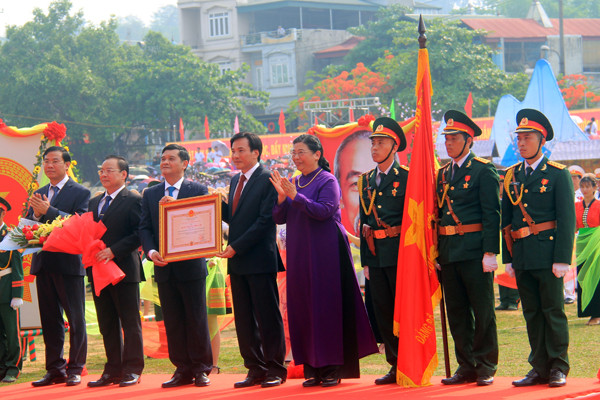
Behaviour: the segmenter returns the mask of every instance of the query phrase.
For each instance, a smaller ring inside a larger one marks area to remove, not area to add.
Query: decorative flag
[[[314,124],[315,126],[320,125],[318,123],[318,119],[316,115],[315,118]]]
[[[284,114],[282,109],[281,109],[278,122],[279,126],[280,134],[284,134],[286,133],[285,118]]]
[[[438,303],[441,297],[441,290],[434,267],[437,251],[434,241],[435,234],[432,223],[435,217],[435,168],[431,112],[431,81],[427,48],[420,48],[418,56],[418,68],[416,90],[417,103],[414,140],[405,198],[398,262],[394,320],[394,334],[399,337],[399,343],[397,367],[397,383],[404,387],[431,386],[430,379],[438,364],[433,309]],[[421,19],[420,24],[420,33],[425,30]]]
[[[209,117],[205,116],[204,126],[205,130],[205,134],[206,140],[209,140],[210,138],[210,134],[208,118]]]
[[[355,122],[353,109],[351,108],[349,108],[349,122]]]
[[[395,106],[395,102],[394,98],[392,98],[390,106],[390,118],[394,120],[396,120]]]
[[[470,118],[472,118],[472,107],[473,103],[472,92],[470,92],[466,101],[464,108],[466,115]]]
[[[180,116],[179,127],[180,141],[184,141],[185,140],[184,131],[184,125],[181,117]]]
[[[234,127],[233,128],[234,134],[240,133],[239,124],[238,116],[236,115],[234,123]]]

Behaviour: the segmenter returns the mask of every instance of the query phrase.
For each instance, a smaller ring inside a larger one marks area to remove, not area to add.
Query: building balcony
[[[272,31],[261,32],[244,35],[241,36],[241,44],[242,48],[261,46],[267,44],[279,44],[297,41],[302,39],[302,29],[291,28],[289,29],[284,29]]]

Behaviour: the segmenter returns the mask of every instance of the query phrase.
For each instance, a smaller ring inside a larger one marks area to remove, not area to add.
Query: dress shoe
[[[139,374],[129,373],[128,374],[124,374],[123,378],[119,381],[119,386],[122,387],[132,386],[139,383],[141,379]]]
[[[377,385],[394,384],[396,383],[396,374],[394,370],[394,372],[390,371],[385,376],[375,379],[374,383]]]
[[[77,374],[68,374],[66,381],[66,386],[75,386],[80,384],[81,382],[81,375]]]
[[[566,375],[561,371],[557,369],[552,369],[550,373],[549,380],[549,387],[561,387],[566,385]]]
[[[464,375],[459,373],[455,373],[452,377],[448,378],[441,379],[441,383],[445,385],[453,385],[469,383],[475,382],[478,379],[473,375]]]
[[[47,373],[42,379],[35,381],[32,382],[32,386],[37,387],[48,386],[53,384],[62,383],[66,382],[66,375],[53,375],[49,373]]]
[[[488,386],[494,383],[494,377],[492,376],[480,376],[478,377],[477,378],[477,385],[480,386]]]
[[[248,375],[243,381],[241,381],[234,383],[234,388],[242,388],[254,386],[260,384],[265,380],[264,376],[262,377],[256,377]]]
[[[112,384],[115,384],[120,382],[120,377],[113,376],[108,374],[102,374],[102,375],[98,380],[94,381],[89,381],[87,384],[88,387],[97,387],[108,386]]]
[[[508,304],[504,303],[502,303],[494,308],[496,309],[494,310],[507,310],[508,308]]]
[[[304,381],[302,384],[303,387],[314,387],[320,385],[321,383],[320,379],[312,377]]]
[[[322,380],[321,386],[324,387],[330,387],[337,386],[340,382],[341,384],[341,379],[337,378],[326,378]]]
[[[516,381],[513,381],[512,384],[517,387],[522,387],[531,386],[548,383],[548,379],[542,378],[533,368],[524,378]]]
[[[12,375],[5,375],[0,382],[5,383],[14,383],[17,379],[18,378]]]
[[[570,298],[565,298],[564,303],[567,304],[573,304],[575,301],[575,299],[573,298],[568,297]]]
[[[285,383],[286,379],[276,376],[267,376],[263,382],[261,383],[261,387],[264,388],[279,386],[284,383]]]
[[[508,305],[506,310],[509,311],[517,311],[518,309],[518,304],[510,304]]]
[[[167,381],[162,383],[162,388],[170,388],[175,387],[192,384],[193,383],[193,379],[191,375],[186,375],[182,373],[176,372],[171,379]]]
[[[206,374],[207,373],[202,372],[201,373],[197,373],[195,376],[195,386],[200,387],[202,387],[209,386],[211,382]]]

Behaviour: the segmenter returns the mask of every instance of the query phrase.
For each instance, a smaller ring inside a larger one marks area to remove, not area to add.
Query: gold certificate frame
[[[180,261],[203,257],[211,257],[222,250],[221,207],[221,197],[219,193],[209,195],[187,198],[159,204],[159,251],[163,259],[167,262]]]

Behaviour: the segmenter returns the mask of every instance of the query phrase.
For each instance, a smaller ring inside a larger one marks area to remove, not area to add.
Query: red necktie
[[[241,174],[234,196],[232,210],[232,215],[235,213],[241,194],[246,177],[244,174]]]

